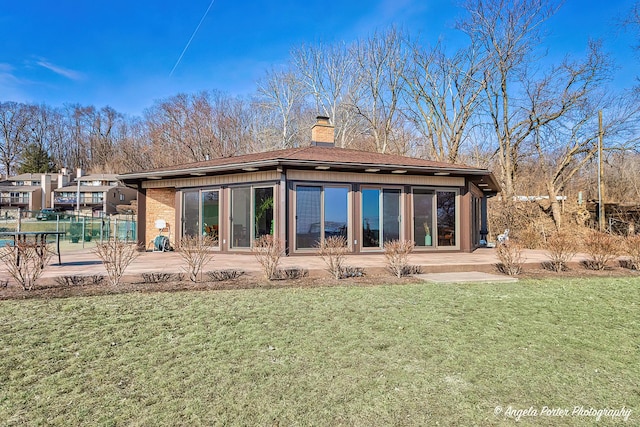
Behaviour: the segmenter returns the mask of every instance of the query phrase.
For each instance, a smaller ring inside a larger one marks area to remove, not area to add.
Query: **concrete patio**
[[[498,261],[495,250],[490,248],[482,248],[470,253],[433,253],[411,254],[409,264],[421,266],[422,273],[480,272],[495,273],[495,265]],[[51,278],[67,275],[92,275],[105,274],[105,270],[101,262],[90,248],[62,249],[62,265],[57,265],[57,256],[51,259],[43,274],[42,278]],[[126,276],[137,275],[146,272],[159,272],[174,273],[183,272],[185,262],[177,252],[142,252],[133,262],[126,271]],[[252,254],[219,254],[215,253],[211,263],[204,267],[204,271],[223,269],[235,269],[242,270],[249,274],[261,274],[261,267]],[[319,256],[291,256],[281,258],[281,267],[300,267],[308,269],[311,276],[325,275],[325,264]],[[383,273],[386,268],[386,262],[383,254],[347,256],[346,265],[363,268],[365,273],[374,274]],[[548,260],[545,250],[525,250],[524,255],[526,259],[524,268],[539,268],[541,263]],[[7,277],[6,267],[0,262],[0,277]],[[572,262],[577,263],[585,257],[578,255]]]

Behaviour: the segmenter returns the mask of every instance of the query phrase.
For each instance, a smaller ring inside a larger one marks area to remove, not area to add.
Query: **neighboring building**
[[[288,254],[315,253],[319,240],[331,236],[345,236],[352,254],[381,252],[386,241],[397,239],[414,240],[418,251],[473,251],[486,236],[486,198],[494,195],[501,189],[492,173],[485,169],[406,157],[338,148],[333,145],[333,128],[325,117],[319,117],[312,130],[311,146],[238,156],[120,175],[121,181],[138,190],[138,240],[147,247],[157,234],[159,224],[168,224],[173,244],[183,236],[208,234],[218,238],[216,249],[225,252],[248,252],[256,238],[272,233],[284,242]]]
[[[28,211],[37,211],[44,208],[48,208],[52,207],[52,193],[54,189],[61,187],[67,184],[69,180],[69,176],[64,169],[59,173],[54,173],[34,174],[28,173],[10,177],[0,183],[0,209],[6,212],[19,210]]]
[[[118,179],[116,174],[92,174],[83,176],[81,170],[78,170],[77,176],[72,183],[63,187],[54,190],[54,206],[63,208],[70,211],[78,210],[95,215],[108,214],[113,214],[117,212],[116,205],[125,205],[136,199],[136,191],[121,184]]]

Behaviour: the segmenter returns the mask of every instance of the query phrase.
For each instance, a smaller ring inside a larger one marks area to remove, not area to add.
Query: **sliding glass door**
[[[323,239],[333,236],[341,236],[348,240],[349,207],[348,198],[349,188],[345,187],[321,186],[306,186],[301,185],[296,186],[295,221],[296,249],[315,249]]]
[[[239,187],[231,189],[231,248],[250,248],[254,240],[265,235],[272,235],[274,232],[274,192],[273,187]]]
[[[385,242],[400,239],[401,211],[401,204],[400,200],[401,190],[395,189],[363,188],[362,193],[362,246],[365,248],[382,248]]]
[[[182,237],[188,237],[203,236],[207,235],[215,239],[215,245],[218,246],[219,210],[219,190],[194,190],[183,192],[182,203]]]
[[[432,237],[433,223],[434,192],[432,190],[418,189],[413,189],[413,204],[414,228],[413,233],[416,247],[430,247],[434,246],[434,241]]]

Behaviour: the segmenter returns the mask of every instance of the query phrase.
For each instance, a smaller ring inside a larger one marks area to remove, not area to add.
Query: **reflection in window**
[[[320,240],[321,224],[321,187],[301,186],[296,186],[296,240],[298,249],[310,248],[314,248]]]
[[[199,235],[199,191],[190,191],[183,193],[182,225],[183,224],[182,236],[188,236],[193,237]]]
[[[251,188],[233,188],[231,191],[231,210],[232,214],[231,243],[233,248],[246,248],[250,247],[251,207]]]
[[[363,247],[382,247],[385,242],[398,239],[400,238],[400,190],[396,189],[362,189],[362,200],[363,234],[362,243]],[[382,219],[380,214],[382,211]]]
[[[349,208],[348,203],[349,187],[296,186],[296,249],[307,249],[316,248],[321,240],[333,236],[341,236],[348,239]]]
[[[362,206],[363,228],[363,234],[362,243],[363,247],[380,247],[380,190],[376,189],[362,189]]]
[[[254,189],[254,215],[255,223],[254,231],[256,239],[265,235],[272,235],[274,230],[273,213],[274,215],[273,202],[274,201],[273,194],[273,187],[269,187],[265,188],[258,188]]]
[[[219,191],[202,191],[202,223],[203,225],[202,234],[214,238],[218,245],[219,235],[218,233],[219,229]]]
[[[338,188],[334,187],[326,187],[324,190],[324,239],[333,236],[341,236],[347,239],[348,233],[348,189],[343,187]]]
[[[434,195],[432,191],[418,189],[414,189],[413,194],[414,222],[414,237],[416,246],[421,246],[428,247],[433,245],[432,233],[433,227],[433,201]]]
[[[437,218],[438,240],[438,246],[455,246],[456,244],[455,226],[456,210],[456,192],[437,191]]]

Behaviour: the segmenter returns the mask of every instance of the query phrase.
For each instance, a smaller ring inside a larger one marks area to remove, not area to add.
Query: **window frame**
[[[412,206],[410,214],[412,224],[410,233],[412,241],[416,242],[415,229],[415,210],[414,191],[415,189],[433,192],[432,215],[431,235],[432,237],[432,246],[415,246],[415,251],[446,251],[459,250],[461,237],[460,232],[460,205],[461,201],[460,192],[460,188],[456,187],[415,186],[411,186],[411,204]],[[438,219],[437,215],[438,197],[438,192],[453,192],[455,195],[455,215],[454,221],[455,245],[449,246],[442,246],[438,244],[438,237],[437,233],[438,227]]]
[[[290,223],[292,224],[291,228],[292,243],[293,253],[313,253],[318,251],[317,247],[303,248],[298,248],[297,217],[297,205],[298,187],[313,187],[320,188],[320,242],[325,239],[325,188],[341,188],[347,190],[347,210],[346,214],[347,220],[347,247],[349,252],[353,252],[353,208],[352,204],[353,186],[347,183],[321,182],[295,182],[293,185],[293,193],[291,205],[291,212],[289,218]]]
[[[385,189],[395,190],[399,190],[399,220],[398,224],[399,230],[399,240],[403,240],[405,235],[405,224],[404,213],[406,212],[405,207],[405,196],[406,194],[404,186],[396,185],[384,185],[366,184],[360,186],[360,216],[358,226],[361,232],[359,247],[360,251],[365,253],[376,252],[384,252],[384,219],[383,221],[384,206],[383,201],[384,197],[383,193]],[[363,200],[363,190],[372,190],[379,190],[379,224],[380,228],[379,235],[379,245],[375,247],[366,247],[363,245],[364,241],[363,230],[364,217]]]

